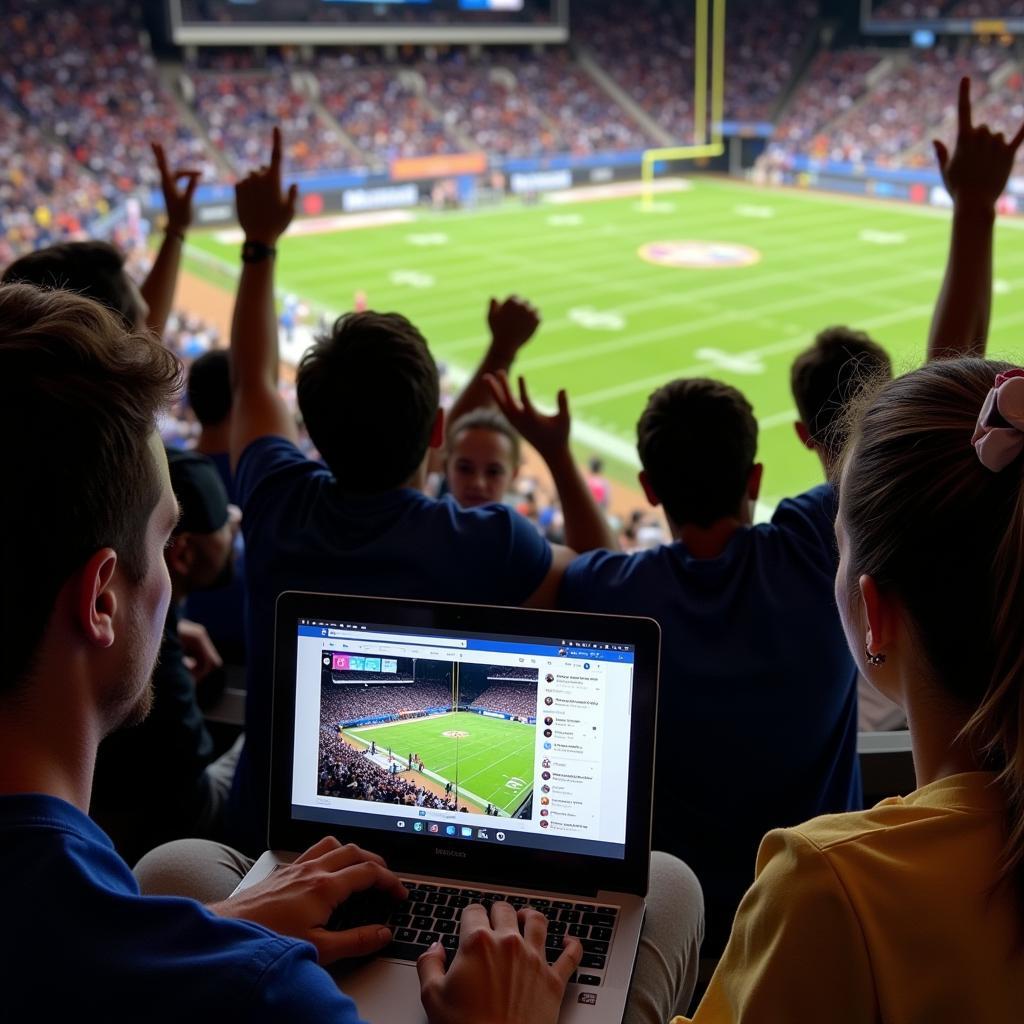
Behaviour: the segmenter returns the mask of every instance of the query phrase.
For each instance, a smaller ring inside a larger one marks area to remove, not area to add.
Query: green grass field
[[[654,212],[643,212],[637,199],[526,207],[517,203],[476,213],[417,214],[413,223],[319,235],[292,235],[281,242],[278,285],[323,310],[346,310],[357,288],[366,291],[372,308],[403,311],[422,328],[437,356],[457,373],[471,368],[485,345],[484,313],[489,295],[522,294],[541,308],[545,323],[518,363],[536,396],[549,403],[560,386],[569,389],[577,454],[603,453],[610,473],[625,482],[636,479],[635,424],[651,389],[678,375],[711,375],[737,385],[750,398],[761,425],[760,457],[766,466],[762,498],[769,505],[821,479],[818,461],[795,441],[788,372],[792,358],[825,324],[846,323],[869,331],[890,349],[898,369],[909,369],[920,361],[946,255],[949,213],[929,208],[851,200],[796,190],[762,190],[724,180],[696,178],[688,191],[659,196]],[[1019,333],[1024,322],[1024,221],[1001,221],[997,234],[996,293],[990,351],[1020,359]],[[665,240],[737,243],[755,248],[762,258],[755,265],[726,269],[678,269],[645,262],[637,253],[643,244]],[[238,246],[206,233],[195,240],[208,255],[235,268]]]
[[[410,752],[418,753],[423,760],[427,773],[458,785],[461,802],[477,803],[482,811],[489,802],[503,812],[512,813],[532,791],[535,735],[535,726],[488,718],[472,713],[460,712],[388,725],[345,730],[347,735],[356,737],[366,745],[375,739],[378,749],[390,747],[403,762]],[[444,735],[448,731],[468,734],[457,738]],[[415,780],[415,773],[403,777]]]

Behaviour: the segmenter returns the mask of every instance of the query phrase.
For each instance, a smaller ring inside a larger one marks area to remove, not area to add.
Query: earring
[[[865,655],[869,665],[876,667],[885,663],[888,657],[883,653],[872,654],[866,643],[865,645]]]

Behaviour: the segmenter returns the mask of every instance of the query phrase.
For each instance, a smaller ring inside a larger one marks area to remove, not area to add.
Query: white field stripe
[[[452,237],[452,244],[442,252],[416,253],[418,262],[439,273],[457,274],[460,266],[477,267],[481,262],[513,265],[534,270],[543,264],[525,255],[514,260],[514,253],[521,248],[534,249],[543,244],[543,238],[534,230],[522,234],[519,238],[502,237],[499,244],[494,246]],[[643,244],[644,238],[636,238],[633,230],[604,224],[569,234],[560,234],[558,251],[560,260],[577,247],[591,258],[564,260],[572,269],[559,266],[556,272],[560,279],[578,278],[585,281],[582,271],[589,265],[613,267],[622,263],[624,245],[631,249]],[[702,218],[689,218],[682,224],[664,224],[664,233],[699,238],[705,226],[714,229],[715,234],[731,234],[735,229],[726,227],[719,211]],[[394,254],[375,259],[361,259],[357,265],[360,275],[389,270],[394,264]],[[780,220],[776,225],[781,229],[772,235],[772,243],[807,237],[807,231]],[[323,270],[304,273],[304,284],[315,286],[336,280],[337,267],[325,266]],[[806,223],[818,229],[827,229],[836,224],[851,223],[851,228],[858,226],[847,212],[840,218],[827,219],[820,216],[815,220],[813,210]],[[459,274],[460,287],[493,279],[493,268],[477,274]],[[627,279],[618,272],[610,283],[602,276],[589,283],[619,284]],[[608,252],[593,243],[606,238],[611,243]],[[646,265],[636,277],[650,277],[650,267]],[[658,232],[653,231],[644,234],[648,241]],[[847,248],[847,241],[835,248]]]
[[[778,413],[774,414],[758,420],[758,426],[760,431],[770,430],[783,425],[792,424],[798,421],[800,417],[798,411],[794,409],[788,409]]]
[[[454,266],[464,263],[472,266],[478,264],[480,256],[495,257],[521,247],[536,248],[538,244],[538,234],[534,226],[527,230],[508,236],[503,233],[500,246],[493,246],[461,239],[452,234],[452,246],[443,253],[437,253],[431,256]],[[703,215],[689,216],[679,223],[665,223],[665,233],[678,233],[677,228],[684,229],[682,233],[690,237],[698,236],[705,225],[727,234],[736,229],[725,226],[721,211],[709,211]],[[583,243],[589,239],[622,235],[634,236],[636,223],[631,221],[628,228],[605,224],[560,236],[560,252],[566,251],[565,243]],[[772,233],[772,241],[807,237],[799,218],[781,220],[775,225],[778,230]],[[811,210],[806,218],[807,224],[820,231],[836,224],[851,223],[851,226],[860,226],[860,222],[851,221],[849,210],[834,218],[823,218],[819,212]],[[393,255],[383,255],[380,260],[362,260],[359,264],[359,271],[371,271],[390,268],[393,263]],[[331,281],[338,271],[332,268],[325,268],[323,272],[309,275],[306,281],[314,283]],[[526,258],[524,265],[535,267],[536,261]],[[622,253],[619,249],[612,257],[620,261]],[[605,263],[606,258],[600,254],[598,260]],[[594,249],[591,245],[586,247],[589,253]],[[644,232],[646,238],[652,232]],[[640,238],[635,244],[643,244]]]
[[[780,284],[797,283],[803,288],[815,288],[821,294],[829,293],[839,294],[842,287],[836,288],[819,282],[816,278],[846,274],[851,270],[871,267],[878,263],[877,251],[855,260],[847,260],[815,268],[815,279],[809,281],[807,269],[780,271],[724,281],[716,277],[714,282],[704,286],[666,288],[664,294],[651,298],[650,286],[635,291],[648,297],[634,302],[614,304],[615,311],[628,314],[670,307],[680,304],[699,308],[709,299],[725,296],[729,299],[746,292],[770,288]],[[848,250],[849,244],[845,241],[805,247],[804,256],[811,257]],[[456,353],[480,346],[480,334],[443,344],[444,354]],[[587,290],[580,294],[592,299],[596,287],[603,295],[620,290],[613,279],[603,283],[598,275],[591,282],[588,278]],[[577,326],[565,316],[543,322],[542,332],[546,334],[565,329],[579,330]],[[937,269],[915,271],[907,281],[937,279],[941,275]],[[912,257],[914,251],[930,252],[934,249],[932,242],[922,242],[920,246],[907,248],[901,255]],[[848,293],[862,301],[872,302],[872,295],[863,289],[849,288]],[[539,365],[528,349],[523,360],[523,365]],[[566,289],[558,297],[570,302],[575,293]],[[878,304],[887,304],[896,300],[881,300],[876,297]],[[543,272],[543,268],[533,264],[533,269]],[[421,306],[417,315],[425,315]],[[714,309],[713,304],[707,303],[708,307]]]
[[[546,268],[560,281],[579,279],[589,286],[598,285],[604,290],[629,291],[628,284],[631,280],[649,280],[653,268],[639,261],[635,273],[623,274],[621,270],[624,253],[622,246],[626,246],[630,253],[654,233],[638,238],[633,232],[615,231],[626,238],[607,249],[601,248],[595,253],[595,247],[579,234],[560,238],[557,252],[558,265],[528,256],[516,256],[509,251],[510,246],[491,247],[471,242],[461,242],[455,247],[473,253],[472,261],[475,265],[481,261],[524,268],[536,272],[544,272]],[[805,262],[807,257],[818,252],[838,252],[850,249],[854,236],[838,239],[831,233],[823,244],[800,248],[792,257],[793,264]],[[770,237],[773,245],[791,240],[800,242],[823,232],[801,229],[788,232],[781,229]],[[700,230],[692,230],[693,224],[687,223],[681,231],[674,225],[667,225],[663,233],[699,237]],[[483,280],[493,271],[487,270],[481,275],[472,275],[460,278],[460,283],[470,283],[476,278]],[[832,227],[830,223],[821,219],[812,223],[815,229]],[[709,222],[709,226],[721,228],[721,220],[720,215]],[[842,223],[849,223],[852,232],[861,225],[844,218]],[[530,246],[537,246],[537,238],[535,234],[529,241]],[[576,251],[585,254],[578,258],[570,258]],[[597,235],[608,238],[603,228]],[[755,245],[759,240],[751,238]],[[438,264],[439,271],[445,267]]]
[[[758,186],[716,177],[713,184],[726,189],[745,192],[749,194],[759,194],[762,198],[773,197],[788,197],[798,201],[829,205],[838,203],[881,211],[887,209],[912,216],[951,221],[952,209],[912,204],[889,200],[852,196],[844,193],[804,190],[787,186]],[[1014,217],[1000,216],[996,224],[1013,230],[1024,230],[1024,217]]]
[[[575,409],[598,405],[607,401],[651,389],[676,378],[702,375],[715,372],[717,368],[713,363],[699,362],[682,368],[593,391],[583,395],[570,397],[570,408]],[[935,304],[929,303],[858,321],[859,329],[869,330],[895,323],[926,316],[932,312]],[[775,355],[805,347],[808,343],[807,333],[802,331],[799,335],[783,338],[767,345],[737,354],[749,357],[761,357]]]
[[[720,326],[723,322],[758,321],[772,327],[774,314],[816,305],[829,296],[848,297],[863,303],[898,312],[906,307],[904,301],[852,287],[824,284],[797,273],[781,272],[768,281],[768,276],[761,278],[761,284],[775,285],[781,279],[798,283],[801,289],[815,293],[782,300],[773,304],[716,310],[705,318],[683,324],[654,328],[639,333],[627,331],[626,336],[586,346],[584,354],[587,358],[604,353],[630,349],[675,335],[684,336],[706,328]],[[576,349],[531,357],[532,349],[528,349],[519,365],[525,372],[577,360],[582,352]],[[911,271],[885,280],[884,288],[892,288],[939,279],[942,272],[933,269]],[[687,303],[693,295],[681,292],[676,295],[648,301],[644,303],[616,305],[614,311],[627,314],[636,309],[648,310],[671,305],[677,302]],[[758,280],[753,279],[720,289],[730,299],[738,293],[758,289]],[[824,273],[846,273],[850,270],[875,264],[874,258],[849,262]],[[543,330],[547,335],[564,328],[562,319],[544,325]],[[1024,263],[1024,253],[1020,257],[1004,259],[1001,266]],[[446,350],[452,351],[455,346],[447,346]]]
[[[859,299],[861,294],[851,289],[834,290],[827,287],[816,287],[804,294],[763,305],[719,310],[705,317],[638,332],[625,331],[624,336],[597,343],[588,344],[582,349],[566,350],[532,358],[527,354],[519,364],[519,369],[525,374],[541,369],[578,361],[582,354],[589,360],[597,356],[620,352],[629,352],[662,340],[686,337],[705,330],[713,330],[729,323],[750,322],[774,326],[773,315],[820,305],[832,295],[844,295]],[[909,284],[928,278],[919,271],[889,280],[891,284]],[[893,302],[885,305],[895,313],[902,314],[906,304]],[[730,353],[741,358],[748,353]],[[802,336],[805,342],[809,342],[806,332]]]

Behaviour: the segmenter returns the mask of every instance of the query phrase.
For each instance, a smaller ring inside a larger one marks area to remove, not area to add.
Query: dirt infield
[[[229,338],[233,303],[233,296],[218,285],[212,283],[193,273],[184,270],[180,273],[176,305],[216,327],[225,341]],[[626,522],[634,509],[648,509],[646,498],[638,487],[631,487],[611,480],[611,512]],[[523,473],[537,479],[546,490],[552,491],[550,475],[545,464],[533,450],[525,445]],[[290,377],[294,371],[294,367],[282,364],[282,374]]]

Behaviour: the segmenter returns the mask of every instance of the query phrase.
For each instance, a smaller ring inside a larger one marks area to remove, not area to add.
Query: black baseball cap
[[[203,454],[173,449],[166,449],[172,488],[181,508],[181,517],[174,534],[189,533],[207,534],[215,532],[223,527],[229,518],[228,494],[214,462]]]

